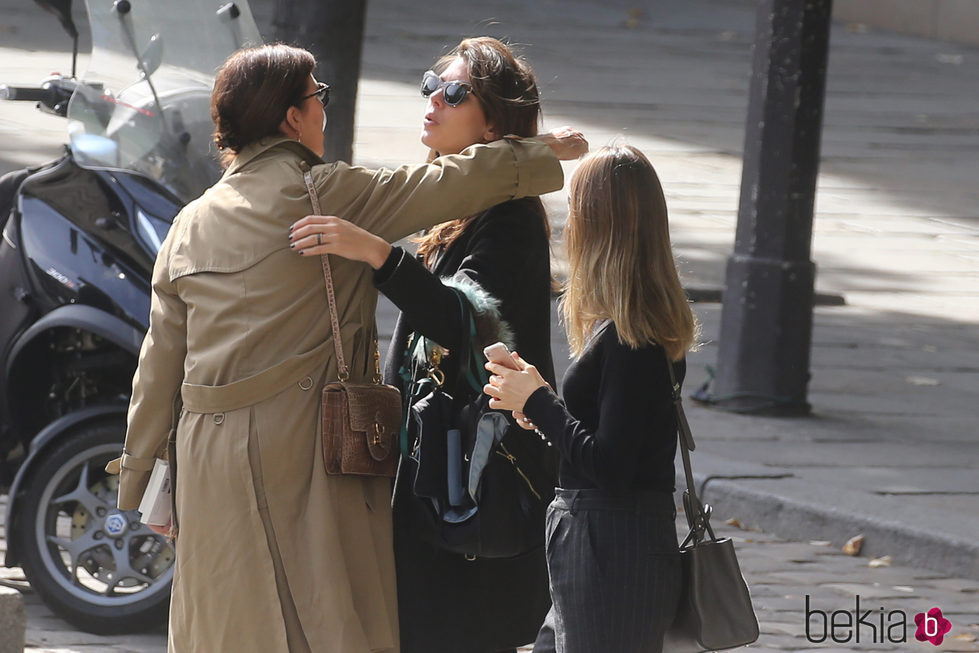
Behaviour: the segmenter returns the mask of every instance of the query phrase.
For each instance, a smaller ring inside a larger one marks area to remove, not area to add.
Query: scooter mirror
[[[141,77],[144,78],[151,76],[158,68],[162,62],[164,46],[162,36],[158,33],[153,35],[140,57],[142,64],[142,73]]]
[[[78,31],[73,21],[71,8],[72,4],[72,0],[34,0],[36,4],[57,17],[65,30],[71,38],[78,39]]]

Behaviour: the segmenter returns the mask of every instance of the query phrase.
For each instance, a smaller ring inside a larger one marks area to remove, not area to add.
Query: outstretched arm
[[[484,145],[473,145],[459,154],[440,157],[430,164],[403,166],[394,170],[375,170],[338,163],[314,167],[314,182],[324,214],[340,215],[389,242],[394,242],[412,233],[441,222],[477,213],[509,199],[538,195],[559,189],[563,183],[563,174],[557,158],[573,159],[587,151],[587,143],[578,132],[564,128],[552,132],[541,139],[504,139]]]

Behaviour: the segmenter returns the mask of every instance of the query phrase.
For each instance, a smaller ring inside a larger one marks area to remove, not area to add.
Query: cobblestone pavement
[[[750,649],[760,651],[920,651],[937,650],[931,644],[915,641],[914,615],[938,607],[953,626],[938,651],[979,651],[979,581],[954,578],[930,571],[898,566],[873,567],[867,558],[849,556],[825,542],[790,542],[762,532],[743,530],[734,524],[718,524],[718,536],[734,538],[742,568],[750,586],[760,624],[761,637]],[[32,653],[90,653],[101,652],[162,653],[166,651],[165,629],[145,634],[104,637],[81,632],[53,615],[28,585],[20,569],[0,569],[0,584],[19,589],[23,593],[28,617],[27,650]],[[870,611],[859,630],[860,642],[856,642],[856,631],[845,623],[855,624],[854,609],[859,595],[861,617]],[[817,642],[806,639],[806,597],[812,612],[808,637]],[[677,530],[683,534],[687,527],[681,516]],[[832,616],[833,611],[847,611],[851,617]],[[834,619],[838,627],[827,633]],[[6,502],[0,498],[0,515]],[[6,543],[0,538],[0,555]]]

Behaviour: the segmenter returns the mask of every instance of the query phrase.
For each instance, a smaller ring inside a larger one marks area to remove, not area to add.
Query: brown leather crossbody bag
[[[372,384],[349,383],[349,370],[344,357],[331,270],[328,255],[322,255],[321,259],[329,304],[333,336],[338,368],[338,380],[325,385],[322,392],[321,411],[323,460],[328,474],[379,476],[395,477],[399,459],[398,439],[401,419],[401,395],[396,387],[382,384],[377,339],[373,341],[375,374]],[[304,168],[304,178],[315,215],[320,215],[319,204],[309,169]]]

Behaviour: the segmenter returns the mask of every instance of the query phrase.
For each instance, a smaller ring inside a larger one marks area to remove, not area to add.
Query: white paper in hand
[[[140,521],[145,524],[157,526],[164,526],[169,522],[171,511],[171,492],[169,470],[169,466],[167,462],[161,459],[156,459],[140,504],[139,509],[141,514]]]

